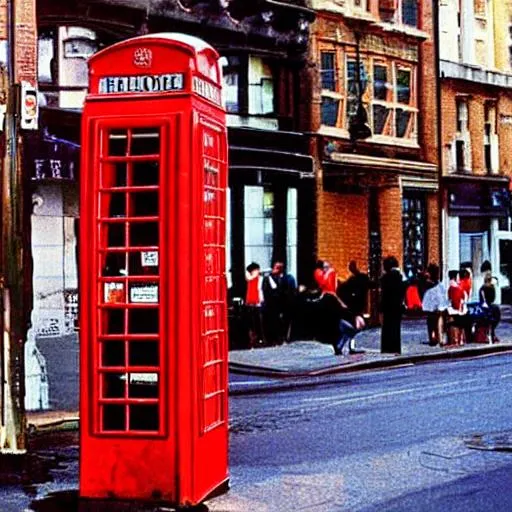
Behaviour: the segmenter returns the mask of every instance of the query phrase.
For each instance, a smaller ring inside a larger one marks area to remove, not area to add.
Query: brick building
[[[473,298],[477,295],[482,279],[480,268],[482,262],[488,260],[492,263],[493,273],[498,277],[501,301],[511,303],[510,286],[512,275],[512,235],[509,205],[509,178],[512,171],[512,161],[508,150],[512,143],[512,83],[511,50],[512,40],[510,35],[512,9],[510,1],[496,0],[445,0],[439,2],[440,86],[440,99],[443,113],[441,121],[443,221],[444,227],[444,259],[447,271],[466,263],[472,267],[474,275]]]
[[[435,60],[432,3],[428,1],[406,0],[383,1],[373,0],[313,0],[312,4],[317,16],[312,28],[310,52],[312,103],[308,118],[314,135],[312,142],[317,174],[317,256],[332,261],[342,279],[347,276],[347,265],[352,258],[375,279],[380,276],[382,256],[393,255],[397,257],[408,278],[432,261],[439,261],[438,159]],[[349,127],[357,114],[359,98],[364,107],[370,132],[367,138],[351,141]]]

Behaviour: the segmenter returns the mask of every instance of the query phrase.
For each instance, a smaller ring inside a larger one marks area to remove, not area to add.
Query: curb
[[[376,369],[401,367],[413,364],[425,364],[439,360],[472,358],[484,355],[496,355],[504,353],[512,353],[512,344],[505,344],[487,345],[457,349],[447,349],[443,351],[430,354],[421,354],[397,356],[391,359],[380,359],[371,361],[357,362],[330,366],[305,372],[294,372],[271,369],[264,367],[239,363],[229,363],[229,369],[232,373],[252,376],[272,378],[276,382],[268,383],[254,383],[250,385],[233,383],[229,387],[229,394],[236,395],[256,393],[286,389],[297,386],[306,387],[317,384],[320,378],[325,376]],[[301,380],[309,377],[316,378],[314,383]]]

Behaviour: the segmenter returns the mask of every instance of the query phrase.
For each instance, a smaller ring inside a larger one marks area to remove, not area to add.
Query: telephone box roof
[[[180,44],[180,46],[187,47],[197,54],[202,52],[207,49],[217,53],[215,49],[209,44],[197,37],[186,34],[174,32],[162,32],[158,33],[148,34],[121,41],[101,50],[90,57],[89,61],[93,61],[98,57],[102,56],[104,52],[109,52],[119,47],[133,45],[139,42],[152,41],[159,41],[176,42]]]

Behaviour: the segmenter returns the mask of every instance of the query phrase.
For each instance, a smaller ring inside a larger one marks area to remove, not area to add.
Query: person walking
[[[427,326],[429,346],[444,345],[443,337],[444,329],[444,315],[448,305],[447,292],[443,284],[439,281],[440,271],[438,264],[430,264],[427,270],[430,277],[430,286],[425,292],[422,303],[423,307],[423,311],[427,313]]]
[[[264,323],[266,334],[266,339],[269,344],[281,344],[290,340],[291,323],[297,288],[295,280],[292,275],[285,272],[285,264],[281,261],[274,261],[270,274],[264,277],[262,286],[264,299]]]
[[[384,274],[381,279],[381,291],[380,310],[382,314],[381,349],[381,353],[401,353],[401,322],[404,309],[404,300],[405,288],[402,277],[402,274],[399,268],[397,259],[393,256],[388,256],[383,261]]]

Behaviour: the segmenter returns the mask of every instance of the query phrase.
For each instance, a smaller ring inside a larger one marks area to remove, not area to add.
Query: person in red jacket
[[[337,277],[335,269],[331,266],[329,262],[327,261],[318,260],[313,274],[315,282],[319,289],[323,292],[336,293],[337,285]]]
[[[248,322],[249,342],[249,349],[259,345],[264,345],[264,337],[262,315],[263,296],[261,271],[260,267],[257,263],[253,262],[246,267],[246,296],[245,303]]]

